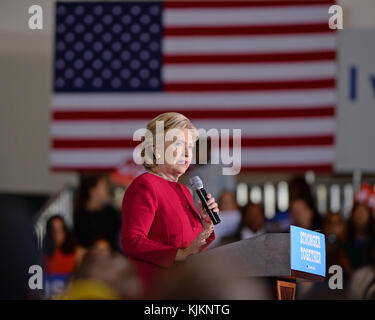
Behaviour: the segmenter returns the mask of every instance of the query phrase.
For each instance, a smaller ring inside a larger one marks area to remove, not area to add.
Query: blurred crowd
[[[122,252],[120,242],[121,212],[118,206],[114,205],[111,184],[107,175],[97,174],[83,174],[76,192],[73,217],[73,228],[68,227],[62,215],[54,215],[48,220],[41,250],[31,244],[31,227],[25,233],[20,223],[7,221],[9,230],[14,224],[16,231],[7,233],[2,223],[3,242],[14,241],[14,264],[25,249],[32,257],[24,262],[42,263],[44,276],[52,282],[62,275],[67,275],[63,286],[52,288],[46,283],[39,296],[23,290],[20,296],[15,293],[9,297],[21,298],[54,299],[135,299],[148,298],[175,299],[179,298],[246,299],[273,299],[275,294],[272,283],[263,279],[233,280],[217,282],[203,277],[205,270],[212,270],[211,266],[200,266],[177,264],[171,271],[171,276],[160,284],[158,291],[149,296],[144,295],[135,270]],[[297,299],[346,299],[375,299],[375,266],[374,213],[365,202],[355,202],[348,220],[339,212],[328,212],[323,215],[318,214],[312,193],[304,178],[296,177],[289,182],[289,211],[277,214],[273,220],[266,220],[262,203],[249,203],[242,207],[237,204],[235,190],[222,189],[217,197],[222,222],[215,227],[216,238],[211,248],[270,232],[288,232],[290,224],[324,233],[326,238],[326,253],[327,277],[324,283],[305,282],[297,285]],[[328,285],[329,269],[333,265],[339,265],[343,271],[343,290],[330,290]],[[216,271],[221,279],[225,279],[226,270],[236,267],[220,263],[220,270]],[[21,237],[28,243],[24,246],[13,235],[23,233]],[[15,282],[2,288],[16,287]],[[11,272],[11,266],[3,272]],[[28,282],[23,276],[21,281]]]

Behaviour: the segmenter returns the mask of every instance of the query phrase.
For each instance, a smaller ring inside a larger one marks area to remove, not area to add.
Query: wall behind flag
[[[36,2],[29,0],[14,1],[10,0],[2,0],[0,4],[0,131],[0,192],[9,193],[46,193],[51,194],[61,189],[65,184],[76,183],[76,175],[64,173],[54,174],[49,171],[49,154],[50,92],[52,73],[53,49],[53,15],[54,1],[44,0],[36,1],[42,6],[44,17],[43,30],[32,31],[28,27],[28,8]]]

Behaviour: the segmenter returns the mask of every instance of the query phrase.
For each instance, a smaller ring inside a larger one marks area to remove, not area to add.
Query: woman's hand
[[[210,218],[202,204],[200,200],[199,201],[199,207],[198,209],[200,214],[202,218],[203,228],[212,230],[210,233],[211,234],[213,230],[213,225],[211,218]],[[218,214],[219,214],[220,209],[219,211],[218,205],[215,201],[215,197],[214,199],[211,194],[207,194],[208,201],[207,202],[208,208],[211,209]]]
[[[203,231],[195,238],[188,248],[184,249],[178,249],[176,256],[175,261],[184,261],[189,255],[194,254],[200,252],[201,246],[206,245],[206,240],[211,234],[214,230],[214,226],[210,218],[205,209],[199,200],[199,212],[202,218],[203,227]],[[207,194],[208,200],[207,202],[208,208],[213,210],[214,212],[219,213],[218,205],[215,201],[211,194]]]
[[[213,230],[213,226],[211,231],[211,228],[205,229],[200,233],[198,235],[186,249],[178,249],[176,256],[175,261],[184,261],[189,255],[194,254],[200,252],[201,246],[205,245],[206,243],[206,239],[209,237]]]

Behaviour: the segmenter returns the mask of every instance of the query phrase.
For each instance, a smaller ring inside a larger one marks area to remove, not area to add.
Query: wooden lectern
[[[295,300],[296,282],[309,280],[312,281],[323,281],[324,277],[291,269],[290,246],[291,242],[289,233],[270,233],[261,235],[248,239],[239,241],[208,250],[190,257],[187,261],[197,262],[198,259],[203,262],[207,259],[209,260],[213,258],[218,260],[235,262],[236,266],[236,270],[235,277],[271,277],[276,279],[277,297],[280,300]]]

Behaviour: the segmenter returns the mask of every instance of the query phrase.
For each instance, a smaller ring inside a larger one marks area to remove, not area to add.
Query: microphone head
[[[191,178],[190,179],[190,183],[193,189],[195,190],[203,188],[203,184],[201,178],[199,176],[195,176]]]

